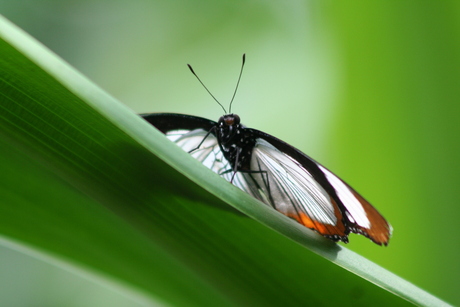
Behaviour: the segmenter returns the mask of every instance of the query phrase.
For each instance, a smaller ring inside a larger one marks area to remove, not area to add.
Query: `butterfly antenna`
[[[239,85],[243,70],[245,62],[245,54],[243,54],[242,59],[242,64],[239,76],[234,93],[230,102],[229,107],[229,113],[231,113],[231,109],[232,105],[234,99]]]
[[[194,71],[190,64],[187,64],[187,65],[191,71],[202,85],[215,101],[220,105],[223,110],[226,115],[227,113],[227,112],[223,106],[215,97],[208,89],[197,75]]]

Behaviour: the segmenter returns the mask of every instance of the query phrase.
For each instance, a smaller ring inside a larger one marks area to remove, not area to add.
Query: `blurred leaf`
[[[331,167],[344,177],[362,192],[378,207],[391,222],[395,229],[390,252],[377,261],[424,288],[456,305],[460,305],[460,297],[457,285],[457,277],[460,273],[460,267],[457,263],[460,247],[449,234],[459,232],[458,217],[460,213],[457,190],[460,183],[459,143],[460,93],[460,44],[459,1],[453,1],[414,3],[410,2],[380,2],[356,1],[352,3],[341,2],[329,7],[343,61],[343,88],[338,106],[334,110],[329,145],[325,151],[330,154]],[[364,242],[360,242],[361,246],[353,244],[353,250],[370,257],[376,253]]]
[[[2,73],[0,81],[0,172],[0,233],[86,270],[111,277],[123,286],[149,296],[153,302],[180,305],[279,305],[287,303],[301,305],[369,305],[376,302],[386,305],[406,305],[410,304],[391,292],[420,305],[442,305],[441,301],[357,255],[317,235],[253,199],[205,168],[128,109],[103,92],[47,50],[5,20],[0,20],[0,69]],[[341,295],[330,295],[331,291]]]

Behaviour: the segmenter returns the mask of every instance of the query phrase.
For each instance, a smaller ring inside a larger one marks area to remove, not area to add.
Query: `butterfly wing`
[[[208,132],[218,124],[214,121],[199,117],[182,114],[174,113],[149,113],[145,114],[141,114],[139,115],[158,129],[165,134],[171,131],[178,130],[187,130],[202,129]]]
[[[216,137],[211,132],[217,123],[203,118],[179,114],[162,113],[158,114],[153,114],[142,114],[141,116],[165,134],[167,138],[174,142],[185,151],[190,152],[192,156],[209,168],[218,173],[226,164],[222,157]]]
[[[348,234],[352,232],[364,235],[379,245],[387,245],[391,232],[391,227],[375,208],[354,190],[326,168],[290,145],[272,136],[257,130],[248,128],[256,138],[256,143],[252,152],[249,172],[240,171],[233,175],[231,164],[224,157],[215,134],[217,122],[206,119],[189,115],[175,114],[154,114],[141,115],[170,139],[206,166],[247,193],[311,229],[335,241],[348,242]]]
[[[251,170],[258,172],[245,174],[259,185],[259,199],[266,199],[277,210],[306,226],[333,240],[347,242],[347,235],[351,232],[364,235],[379,245],[387,245],[392,230],[389,224],[376,209],[353,189],[326,168],[320,164],[290,145],[272,136],[257,130],[251,129],[256,138],[256,144],[253,149],[251,161]]]

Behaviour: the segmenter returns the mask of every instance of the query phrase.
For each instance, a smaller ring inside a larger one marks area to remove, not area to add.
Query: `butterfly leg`
[[[203,138],[201,142],[199,143],[197,147],[187,152],[190,154],[199,149],[209,135],[214,131],[215,131],[216,128],[214,127],[210,129]]]

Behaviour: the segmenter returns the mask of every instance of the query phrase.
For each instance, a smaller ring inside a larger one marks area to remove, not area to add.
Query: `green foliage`
[[[368,306],[376,302],[389,306],[410,305],[406,300],[419,304],[440,306],[443,302],[388,272],[367,260],[315,234],[258,202],[209,171],[169,141],[135,114],[80,75],[60,59],[4,20],[0,20],[0,70],[2,74],[0,78],[0,233],[5,237],[48,257],[58,266],[62,261],[92,276],[98,276],[109,288],[113,282],[135,300],[144,299],[153,304],[216,306],[220,305],[357,305]],[[8,277],[2,274],[0,283],[8,283]]]

